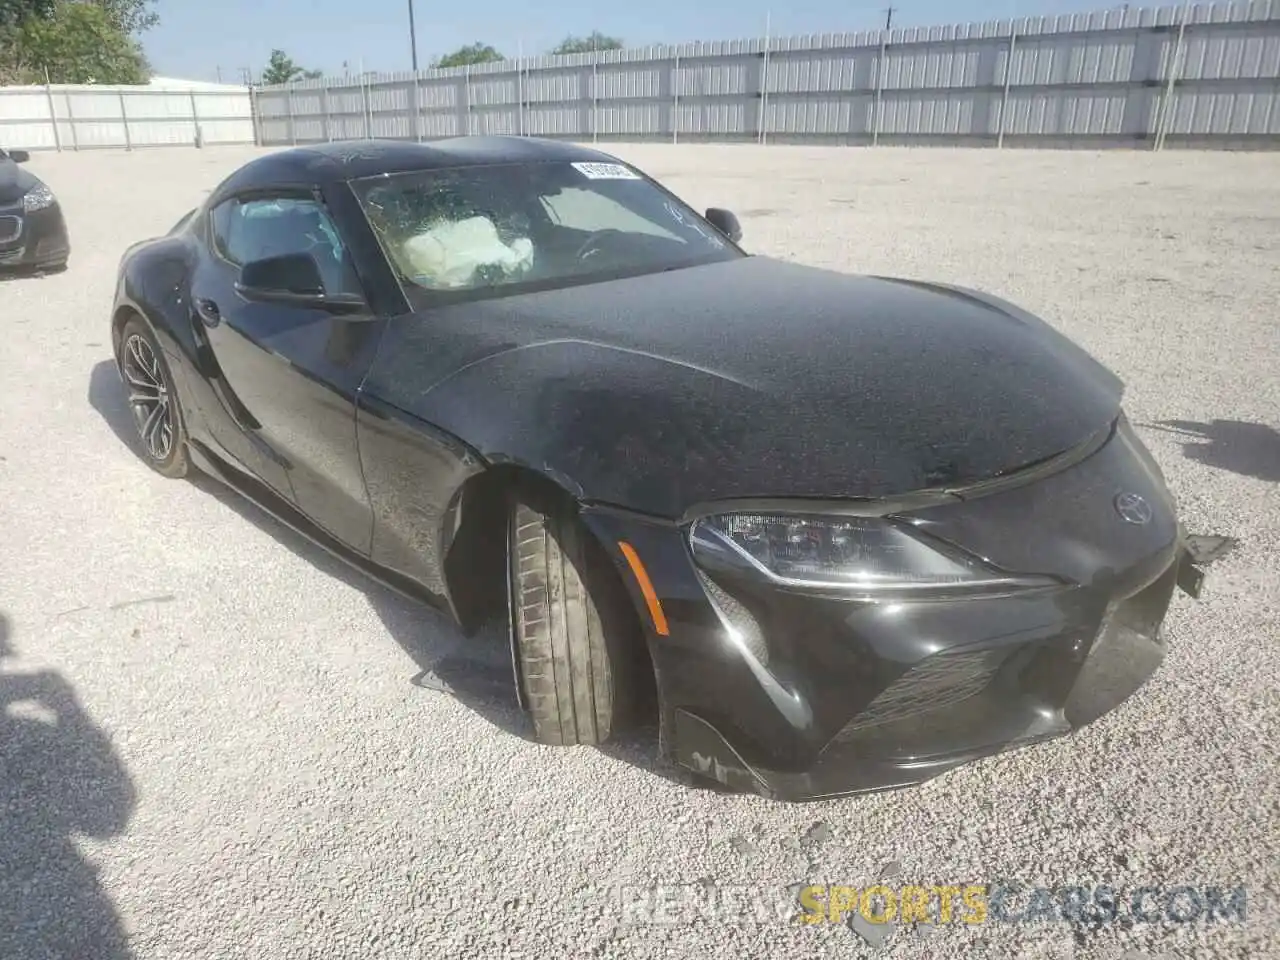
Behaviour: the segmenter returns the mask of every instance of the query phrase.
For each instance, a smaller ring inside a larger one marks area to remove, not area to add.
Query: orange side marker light
[[[624,541],[618,541],[619,546],[629,565],[647,604],[656,632],[663,636],[669,636],[669,627],[664,613],[646,570],[638,555],[632,546]]]

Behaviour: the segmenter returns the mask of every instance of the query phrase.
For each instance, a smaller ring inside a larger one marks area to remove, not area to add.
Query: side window
[[[232,255],[228,247],[228,238],[230,230],[230,220],[237,201],[231,200],[221,204],[209,213],[209,225],[213,245],[218,255],[237,266],[241,265]]]
[[[675,233],[640,215],[599,192],[577,188],[565,188],[555,195],[540,198],[552,221],[560,225],[581,231],[616,230],[621,232],[647,234],[674,240],[681,240]]]
[[[314,199],[280,197],[242,201],[231,198],[212,211],[211,228],[215,249],[221,257],[236,266],[271,257],[301,253],[309,255],[317,262],[327,292],[360,293],[359,283],[349,254],[332,220],[322,204]]]

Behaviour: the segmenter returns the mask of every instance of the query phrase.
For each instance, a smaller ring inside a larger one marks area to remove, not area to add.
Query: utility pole
[[[412,69],[416,73],[418,70],[418,61],[416,45],[416,36],[414,6],[414,0],[408,0],[409,27],[411,46]]]
[[[885,30],[887,31],[891,30],[892,21],[896,8],[891,5],[886,9],[886,15]]]

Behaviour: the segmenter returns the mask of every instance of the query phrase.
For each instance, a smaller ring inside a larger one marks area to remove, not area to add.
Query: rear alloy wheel
[[[602,744],[631,719],[641,678],[638,671],[647,668],[643,637],[625,592],[608,557],[565,502],[518,491],[510,503],[508,563],[517,678],[539,742],[553,745]]]
[[[143,459],[156,471],[169,478],[180,478],[186,475],[189,464],[185,443],[186,439],[170,372],[162,352],[150,330],[141,319],[136,317],[127,322],[121,334],[118,362],[120,373],[128,392],[128,401],[139,437]]]

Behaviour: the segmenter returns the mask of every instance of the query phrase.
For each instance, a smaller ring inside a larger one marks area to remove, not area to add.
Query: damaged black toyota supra
[[[1198,597],[1206,548],[1183,531],[1160,469],[1123,414],[1121,381],[1068,339],[1020,308],[984,293],[935,282],[849,275],[745,253],[737,219],[724,208],[697,212],[648,175],[606,153],[542,139],[469,137],[423,144],[365,141],[283,149],[240,166],[164,236],[132,245],[122,259],[111,319],[113,347],[146,462],[166,477],[207,472],[382,583],[450,613],[468,635],[493,616],[509,624],[513,689],[544,744],[597,744],[655,716],[663,754],[696,776],[777,799],[804,800],[918,783],[967,761],[1066,734],[1120,704],[1152,674],[1165,652],[1161,626],[1176,588]]]

